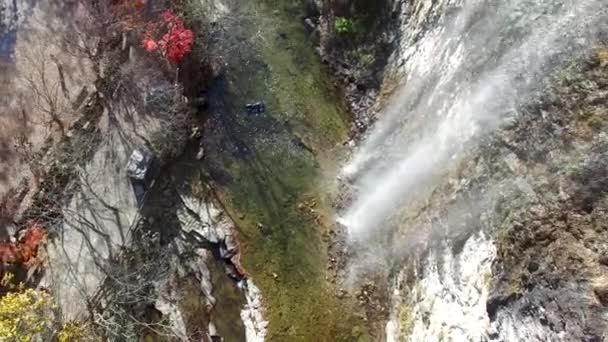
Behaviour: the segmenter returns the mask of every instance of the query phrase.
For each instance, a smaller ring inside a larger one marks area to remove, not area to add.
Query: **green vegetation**
[[[330,12],[340,14],[334,19],[333,28],[335,33],[342,36],[348,36],[348,38],[357,41],[368,39],[377,39],[377,35],[378,31],[387,25],[386,19],[389,17],[390,6],[387,6],[388,1],[351,0],[347,1],[335,1],[330,6],[334,8]]]
[[[361,66],[366,67],[370,67],[376,60],[376,51],[368,48],[354,48],[346,54],[349,59],[350,60],[354,61]]]
[[[337,33],[341,34],[345,34],[352,33],[355,31],[355,27],[354,23],[351,19],[343,17],[336,17],[334,24],[334,28]]]
[[[399,308],[399,313],[398,317],[399,323],[399,334],[402,339],[407,340],[412,331],[414,324],[414,318],[412,314],[412,310],[410,306],[404,304],[404,305]]]
[[[53,335],[58,342],[87,341],[96,341],[95,337],[90,328],[86,323],[78,321],[70,321],[57,328],[53,323],[53,312],[56,308],[51,294],[39,289],[27,288],[22,284],[14,285],[14,274],[6,273],[2,279],[0,285],[9,292],[0,298],[0,340],[14,342],[28,342],[36,340],[39,335],[43,340],[47,340]]]
[[[298,208],[299,203],[321,196],[316,186],[324,160],[329,159],[330,150],[345,138],[348,126],[348,116],[339,103],[301,24],[291,19],[302,13],[301,4],[259,0],[246,3],[230,12],[235,27],[224,27],[239,44],[239,54],[224,54],[228,67],[222,93],[214,100],[223,104],[210,108],[211,120],[224,130],[216,148],[205,147],[205,161],[201,182],[211,182],[230,215],[237,223],[243,250],[242,264],[262,291],[267,310],[266,317],[270,322],[268,341],[347,341],[365,338],[365,323],[339,302],[325,279],[327,251],[320,234],[326,229],[313,215]],[[244,109],[245,103],[264,100],[267,110],[262,114],[248,114]],[[225,44],[238,43],[230,41],[221,41]],[[248,13],[258,13],[253,19]],[[361,326],[356,332],[352,326]]]

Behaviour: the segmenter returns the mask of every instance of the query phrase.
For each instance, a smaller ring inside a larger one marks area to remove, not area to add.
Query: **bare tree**
[[[91,300],[93,305],[90,309],[92,321],[100,335],[109,340],[133,340],[150,333],[159,337],[180,338],[166,318],[155,318],[151,313],[158,296],[159,284],[169,279],[169,275],[171,255],[168,248],[161,246],[157,235],[139,230],[133,244],[129,248],[125,247],[120,254],[108,260],[103,269],[107,278],[100,290]]]
[[[66,115],[70,108],[69,104],[70,102],[69,94],[65,91],[65,83],[62,88],[62,78],[63,72],[60,65],[55,58],[47,54],[44,43],[40,42],[31,44],[22,57],[27,64],[23,79],[29,92],[34,107],[33,109],[41,112],[45,118],[42,124],[50,124],[56,126],[60,132],[61,136],[65,136],[66,130],[65,125]]]

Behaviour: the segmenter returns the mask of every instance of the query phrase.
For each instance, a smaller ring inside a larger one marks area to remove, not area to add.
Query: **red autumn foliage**
[[[142,43],[143,46],[148,52],[152,52],[156,51],[158,47],[158,42],[157,44],[154,40],[147,38],[149,39],[144,39],[144,41]]]
[[[144,34],[144,38],[141,45],[149,52],[160,50],[161,54],[167,58],[172,64],[180,64],[187,54],[191,52],[194,36],[193,32],[185,27],[183,20],[177,16],[172,13],[172,11],[168,10],[163,13],[161,23],[151,23]],[[159,30],[165,32],[160,40],[156,41],[154,38]]]
[[[146,4],[146,0],[133,0],[132,2],[134,7],[138,9],[144,8]]]
[[[28,266],[32,265],[36,260],[38,253],[38,249],[39,247],[46,237],[46,231],[42,225],[35,223],[27,228],[20,242],[20,248],[21,260]]]
[[[19,264],[23,265],[27,268],[36,263],[39,247],[46,238],[46,230],[40,223],[31,223],[26,229],[20,240],[16,243],[10,242],[0,242],[0,264]]]
[[[193,31],[187,28],[182,18],[174,14],[171,10],[167,10],[159,17],[155,20],[149,21],[145,19],[142,11],[146,6],[147,0],[112,0],[112,6],[113,14],[118,20],[124,31],[138,31],[143,28],[143,37],[141,41],[142,47],[147,51],[151,53],[158,52],[170,62],[173,64],[180,64],[183,60],[191,51],[194,40],[194,35]]]

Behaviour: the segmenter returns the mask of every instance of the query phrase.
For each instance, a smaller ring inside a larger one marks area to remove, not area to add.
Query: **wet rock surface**
[[[475,249],[491,243],[496,250],[481,262],[489,267],[478,275],[474,289],[481,291],[473,300],[482,304],[480,313],[488,317],[466,332],[476,332],[481,339],[494,341],[535,340],[602,341],[606,328],[606,261],[608,230],[606,224],[607,206],[606,167],[608,139],[604,131],[606,124],[606,98],[604,92],[608,83],[608,70],[600,64],[596,50],[580,60],[574,61],[560,73],[544,79],[544,87],[521,108],[517,120],[503,127],[470,153],[459,169],[449,174],[445,183],[434,190],[428,202],[414,205],[404,211],[406,226],[417,227],[416,232],[401,232],[394,237],[404,234],[409,250],[394,265],[406,265],[396,278],[399,302],[391,320],[399,325],[398,337],[418,339],[431,332],[436,321],[454,322],[448,317],[437,317],[434,308],[424,320],[425,314],[419,315],[420,302],[414,296],[427,286],[436,269],[440,270],[464,253],[468,245],[481,231],[489,240],[484,244],[477,244]],[[452,278],[464,281],[462,269],[474,266],[464,259],[450,271],[439,272],[439,282],[449,293],[459,288],[449,284]],[[443,243],[453,250],[436,259],[428,257],[435,254]],[[464,323],[451,327],[448,322],[443,333],[454,334]],[[443,292],[435,302],[435,307],[448,298]],[[467,296],[461,292],[455,296],[461,301]],[[473,307],[463,302],[457,308]]]
[[[392,296],[397,308],[392,311],[389,336],[396,336],[404,340],[432,340],[439,337],[488,341],[537,340],[600,341],[606,338],[606,241],[608,234],[606,223],[607,159],[607,110],[608,62],[604,47],[600,47],[542,80],[543,86],[532,93],[499,130],[470,151],[459,165],[441,177],[445,179],[428,194],[428,200],[409,204],[398,216],[411,231],[398,231],[380,243],[399,246],[397,250],[374,251],[362,257],[379,258],[393,266],[387,278],[395,292]],[[438,0],[427,6],[412,6],[408,1],[395,1],[394,13],[401,25],[410,25],[417,29],[395,38],[416,42],[418,36],[436,20],[441,20],[451,2]],[[329,52],[321,50],[321,58],[327,58],[331,68],[354,98],[366,102],[366,96],[357,88],[352,66]],[[403,63],[396,52],[389,60],[387,75],[400,74]],[[337,261],[342,254],[353,257],[352,251],[343,252],[344,237],[332,237]],[[347,205],[354,190],[346,188],[337,201],[338,210]],[[456,321],[467,310],[475,310],[476,324]],[[328,33],[332,29],[321,19],[316,26]],[[382,93],[369,98],[377,103],[382,103]],[[355,121],[364,132],[368,123]],[[384,86],[390,88],[390,78],[384,77]],[[341,278],[330,263],[333,277]],[[356,119],[359,108],[351,102]],[[473,250],[486,250],[475,258]],[[480,267],[469,274],[470,267]]]
[[[552,79],[539,100],[526,108],[522,120],[514,127],[498,134],[498,144],[503,144],[516,153],[530,172],[519,174],[528,180],[532,192],[527,200],[520,202],[513,198],[511,206],[506,200],[498,212],[503,222],[494,228],[497,239],[498,254],[493,266],[492,295],[488,303],[490,317],[495,320],[498,330],[509,331],[512,337],[531,339],[541,336],[551,339],[598,341],[603,339],[606,323],[606,313],[602,280],[606,271],[600,264],[607,247],[608,230],[606,226],[606,164],[608,160],[606,135],[602,131],[606,124],[606,89],[608,78],[608,70],[602,67],[596,53],[584,60],[575,62],[557,79]],[[523,326],[535,327],[531,329],[517,329]],[[598,98],[604,101],[585,101]]]

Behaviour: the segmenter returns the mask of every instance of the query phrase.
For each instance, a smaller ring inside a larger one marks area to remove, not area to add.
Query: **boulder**
[[[311,33],[315,31],[317,27],[316,26],[316,25],[311,18],[306,18],[304,21],[305,27],[308,32]]]
[[[200,147],[198,153],[197,151],[196,159],[199,160],[203,159],[205,154],[205,151],[203,147]]]
[[[152,164],[154,159],[154,155],[151,151],[144,147],[141,147],[134,150],[131,155],[128,162],[127,167],[127,174],[130,179],[136,181],[140,181],[144,182],[149,179]]]
[[[17,231],[18,231],[17,227],[11,222],[7,222],[3,223],[0,223],[0,241],[4,242],[5,241],[16,242]]]
[[[146,193],[153,181],[152,167],[154,159],[153,153],[145,147],[140,147],[133,151],[128,161],[126,170],[128,176],[131,181],[134,193],[139,207],[143,205]]]

